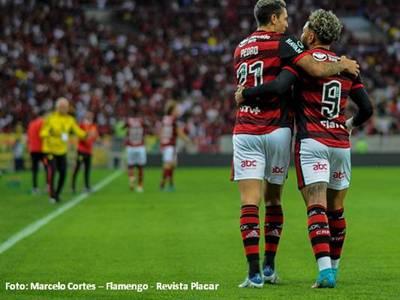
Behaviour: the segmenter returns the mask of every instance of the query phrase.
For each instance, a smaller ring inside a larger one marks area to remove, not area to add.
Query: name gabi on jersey
[[[325,121],[320,121],[321,125],[328,129],[336,129],[334,128],[346,129],[346,127],[344,125],[336,123],[337,122],[331,121],[323,120]]]
[[[257,55],[259,52],[259,48],[258,46],[254,46],[254,47],[245,48],[241,50],[241,58],[243,58],[253,55]]]
[[[262,111],[257,107],[252,107],[244,105],[240,107],[240,112],[248,113],[252,114],[257,115]]]
[[[294,49],[293,50],[300,54],[304,51],[304,45],[299,41],[296,42],[294,41],[290,38],[288,38],[285,42],[290,46]]]
[[[271,36],[267,35],[254,35],[252,36],[247,38],[242,41],[239,45],[239,47],[242,47],[250,43],[256,42],[258,40],[267,40],[271,39]]]

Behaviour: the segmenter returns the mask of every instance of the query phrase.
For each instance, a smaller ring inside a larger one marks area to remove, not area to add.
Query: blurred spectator
[[[25,170],[24,152],[25,148],[25,144],[22,125],[21,123],[18,123],[15,130],[15,141],[13,147],[14,168],[15,171],[21,171]]]
[[[18,172],[18,171],[22,171],[25,169],[24,162],[24,148],[25,148],[21,137],[17,137],[19,138],[16,138],[15,143],[13,147],[14,165],[14,170]]]
[[[201,151],[218,152],[218,137],[223,134],[230,134],[234,122],[235,108],[232,94],[235,89],[232,64],[232,54],[237,43],[255,27],[252,14],[253,2],[240,0],[196,0],[76,1],[46,1],[20,0],[0,2],[0,78],[0,131],[10,132],[19,120],[26,126],[34,112],[50,109],[59,95],[66,95],[81,118],[88,109],[98,115],[98,127],[100,134],[111,133],[116,122],[125,119],[131,109],[141,105],[150,124],[157,124],[161,118],[166,99],[178,99],[180,103],[181,119],[186,122],[186,129]],[[310,10],[320,7],[332,9],[339,14],[366,16],[387,34],[388,42],[383,44],[369,43],[360,45],[347,30],[336,50],[340,53],[348,53],[360,62],[363,70],[363,79],[379,112],[364,128],[366,132],[388,134],[400,132],[400,90],[397,86],[400,76],[400,2],[386,0],[384,5],[378,0],[365,1],[357,0],[331,1],[300,0],[288,1],[289,27],[295,35],[299,33]],[[104,10],[113,8],[115,19],[108,27],[86,18],[81,4],[90,5]]]
[[[125,119],[121,120],[119,120],[115,122],[113,130],[114,133],[112,139],[112,145],[111,149],[112,153],[112,158],[113,168],[116,169],[120,168],[120,164],[122,157],[122,153],[124,149],[124,140],[127,134],[126,123]]]
[[[93,146],[98,136],[97,126],[94,121],[94,116],[92,112],[87,112],[83,119],[83,121],[79,124],[80,128],[84,130],[87,134],[87,139],[80,139],[78,143],[77,153],[75,165],[72,178],[72,189],[73,193],[76,193],[76,183],[80,168],[83,164],[84,172],[84,176],[85,192],[91,192],[91,183],[90,185],[92,158],[93,150]]]

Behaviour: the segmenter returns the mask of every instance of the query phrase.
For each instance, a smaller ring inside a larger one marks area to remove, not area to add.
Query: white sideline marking
[[[81,201],[90,196],[90,193],[83,193],[74,198],[61,206],[57,209],[46,216],[25,227],[25,228],[13,235],[0,245],[0,255],[6,251],[23,239],[31,235],[57,217],[75,206],[81,202]],[[101,189],[112,181],[121,174],[120,169],[104,179],[93,187],[93,193]]]

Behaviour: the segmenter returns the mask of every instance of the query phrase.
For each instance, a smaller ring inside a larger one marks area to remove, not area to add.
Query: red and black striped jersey
[[[167,115],[163,117],[161,126],[162,126],[161,130],[160,139],[160,146],[163,147],[170,146],[174,146],[176,145],[177,135],[177,119],[173,116],[171,116]]]
[[[243,85],[246,87],[253,87],[268,81],[274,80],[281,70],[283,66],[290,63],[294,63],[304,56],[304,47],[300,41],[293,37],[279,33],[259,30],[255,32],[242,41],[237,47],[234,53],[234,66],[237,84]],[[257,135],[269,133],[278,128],[283,127],[292,127],[293,121],[292,111],[289,108],[290,94],[279,97],[268,95],[264,97],[274,97],[265,101],[261,100],[256,103],[244,103],[238,108],[234,130],[234,134],[252,134]]]
[[[350,92],[364,87],[359,76],[356,78],[346,73],[336,75],[325,78],[317,78],[309,76],[306,72],[290,66],[284,68],[287,69],[298,77],[294,91],[295,99],[294,104],[297,134],[297,139],[312,138],[330,147],[346,148],[350,148],[349,133],[345,126],[345,109]],[[318,48],[306,51],[316,60],[327,63],[335,62],[340,59],[335,53],[326,49]]]
[[[135,147],[142,146],[144,145],[145,131],[145,127],[143,118],[128,118],[126,126],[127,126],[127,134],[125,142],[125,145]]]

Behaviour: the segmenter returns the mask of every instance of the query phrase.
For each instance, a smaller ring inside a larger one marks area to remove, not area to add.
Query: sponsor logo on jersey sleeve
[[[285,41],[296,53],[301,54],[304,50],[304,46],[300,41],[294,42],[292,38],[289,38]]]
[[[317,61],[325,61],[329,58],[328,57],[325,53],[319,52],[315,52],[313,53],[312,54],[313,58]]]

